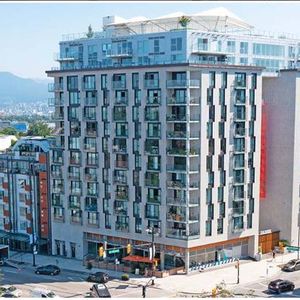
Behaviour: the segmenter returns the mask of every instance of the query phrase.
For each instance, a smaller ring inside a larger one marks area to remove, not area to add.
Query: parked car
[[[89,297],[100,298],[111,298],[111,296],[108,289],[105,284],[93,284],[93,285],[90,289],[91,292]]]
[[[268,288],[268,289],[270,292],[274,292],[279,294],[282,292],[293,291],[295,287],[294,283],[290,281],[286,280],[278,279],[269,283]]]
[[[109,275],[105,273],[101,272],[95,272],[97,273],[90,274],[87,279],[88,282],[103,283],[107,283],[109,279]]]
[[[47,266],[43,266],[37,267],[35,272],[36,274],[53,275],[51,276],[55,275],[58,275],[60,272],[61,271],[60,268],[54,265],[45,265]]]
[[[300,270],[300,260],[292,259],[294,260],[292,260],[285,264],[282,268],[282,270],[287,272],[291,272],[295,271]]]
[[[1,287],[1,292],[4,293],[0,296],[3,297],[9,297],[9,294],[13,295],[15,297],[21,297],[22,295],[22,291],[14,286],[5,285]],[[7,294],[7,296],[3,296],[6,294]]]
[[[49,290],[40,288],[35,288],[31,293],[31,297],[36,298],[59,298],[59,296],[58,296],[53,292]]]
[[[9,293],[5,293],[1,295],[0,298],[19,298],[13,294]]]

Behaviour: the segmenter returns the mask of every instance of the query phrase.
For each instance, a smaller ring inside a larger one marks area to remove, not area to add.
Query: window
[[[208,51],[208,39],[204,38],[198,38],[198,50],[203,51]]]
[[[227,41],[227,52],[234,53],[235,51],[235,41]]]
[[[212,222],[213,221],[209,220],[207,221],[206,222],[206,236],[211,236],[212,232]]]
[[[240,54],[248,54],[248,42],[240,42]]]
[[[138,89],[139,87],[139,74],[137,73],[133,73],[132,76],[132,89]]]
[[[78,90],[78,76],[68,76],[67,79],[67,85],[68,91],[73,90]]]
[[[219,218],[217,221],[217,234],[223,234],[223,218]]]
[[[101,88],[102,90],[107,89],[107,75],[106,74],[102,74],[101,77]]]
[[[142,219],[140,218],[135,218],[135,232],[138,233],[142,233]]]
[[[181,51],[182,49],[182,38],[172,38],[171,41],[171,51]]]
[[[110,215],[109,214],[105,214],[105,228],[107,229],[111,229],[111,224]]]
[[[253,43],[253,53],[254,55],[267,56],[275,56],[284,57],[285,55],[285,47],[280,45],[264,44],[257,43]]]
[[[256,73],[252,73],[251,76],[251,89],[256,89],[257,87],[257,74]]]
[[[210,71],[209,74],[209,87],[211,88],[215,88],[215,73],[214,71]]]
[[[240,60],[240,64],[243,65],[248,65],[248,58],[241,57]]]
[[[80,93],[78,92],[69,92],[69,101],[70,105],[80,105]]]
[[[149,204],[147,202],[146,207],[146,216],[144,217],[149,218],[159,219],[159,205]]]
[[[223,89],[227,88],[227,72],[221,72],[221,86]]]
[[[95,75],[86,75],[83,77],[84,89],[89,90],[95,90],[96,88],[96,80]]]
[[[154,48],[153,46],[153,52],[155,53],[159,53],[160,51],[160,40],[158,39],[154,39],[153,41],[154,45],[153,43]]]
[[[147,136],[151,138],[151,137],[153,138],[157,137],[155,138],[160,138],[161,136],[160,127],[160,123],[148,123],[147,134]]]

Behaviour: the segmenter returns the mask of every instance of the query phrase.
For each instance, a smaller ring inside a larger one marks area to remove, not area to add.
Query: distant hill
[[[14,103],[18,103],[42,101],[46,101],[49,96],[48,91],[48,84],[47,80],[35,80],[22,78],[8,72],[0,72],[0,103],[4,104],[10,103],[10,104]]]

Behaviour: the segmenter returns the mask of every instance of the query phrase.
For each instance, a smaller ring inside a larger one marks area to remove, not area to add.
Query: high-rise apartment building
[[[97,255],[99,246],[106,245],[110,247],[132,245],[134,251],[139,251],[139,244],[151,241],[151,236],[146,232],[147,228],[155,228],[159,235],[155,238],[156,252],[162,268],[174,265],[175,257],[180,257],[188,269],[192,262],[203,262],[230,257],[254,256],[257,252],[258,240],[261,110],[261,68],[252,66],[241,66],[226,64],[226,51],[211,50],[211,39],[218,38],[218,34],[211,35],[186,28],[182,18],[177,16],[150,21],[140,20],[119,23],[116,19],[105,18],[103,34],[90,31],[84,38],[76,38],[60,44],[60,69],[46,72],[55,79],[49,90],[55,95],[49,102],[55,107],[54,117],[57,127],[57,142],[51,156],[52,244],[54,254],[83,259],[88,254]],[[231,16],[227,18],[220,17],[214,28],[225,26],[227,30],[247,25]],[[135,24],[142,32],[131,29],[131,23]],[[213,21],[209,16],[207,21],[211,29]],[[190,25],[199,22],[192,19]]]
[[[51,253],[51,236],[50,209],[48,193],[49,179],[49,159],[50,141],[44,138],[33,137],[31,138],[22,138],[15,144],[11,150],[0,155],[0,243],[9,245],[11,250],[32,251],[32,245],[35,244],[37,252],[47,253]]]
[[[300,73],[298,69],[293,69],[289,70],[281,70],[278,77],[274,78],[264,78],[263,86],[264,111],[266,122],[266,167],[265,194],[261,201],[260,220],[260,228],[266,230],[279,231],[280,238],[288,240],[292,245],[296,246],[299,241],[299,233],[300,195],[299,150],[300,140],[299,124],[300,110],[299,102],[300,82]]]

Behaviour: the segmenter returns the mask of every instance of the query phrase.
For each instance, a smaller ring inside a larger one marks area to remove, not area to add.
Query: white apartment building
[[[222,9],[186,17],[181,13],[150,20],[143,18],[125,20],[115,17],[104,18],[104,31],[96,34],[90,29],[86,35],[67,37],[60,45],[60,54],[56,57],[61,66],[46,73],[55,80],[48,90],[54,93],[49,103],[55,108],[54,117],[57,129],[56,146],[52,151],[51,170],[52,230],[53,254],[84,259],[87,255],[97,257],[99,247],[104,246],[108,248],[121,247],[125,248],[116,255],[120,258],[126,256],[126,244],[131,244],[133,253],[142,256],[148,256],[149,248],[144,248],[139,245],[151,242],[151,235],[146,232],[149,227],[157,232],[155,239],[156,257],[162,270],[184,264],[188,272],[193,263],[218,261],[230,258],[253,256],[258,252],[261,112],[262,68],[255,66],[234,65],[227,50],[235,55],[236,51],[248,57],[247,63],[253,63],[252,49],[269,43],[265,37],[241,36],[239,30],[249,31],[252,27],[232,14]],[[297,48],[293,40],[279,39],[280,49],[276,56],[281,57],[286,66],[291,60],[287,54],[289,47]],[[277,68],[268,69],[269,76]]]

